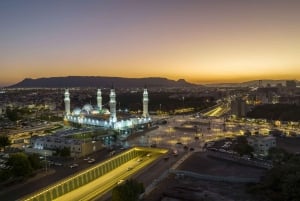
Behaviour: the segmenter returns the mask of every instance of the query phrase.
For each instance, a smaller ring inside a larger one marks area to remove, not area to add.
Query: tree
[[[0,169],[0,181],[2,182],[8,180],[12,175],[10,170],[6,169],[7,170]]]
[[[60,152],[60,156],[65,157],[69,157],[70,155],[70,148],[69,147],[65,147],[61,149]]]
[[[127,180],[124,184],[116,186],[113,190],[112,193],[112,201],[137,201],[139,197],[139,195],[145,191],[143,183],[141,183],[135,180]]]
[[[6,114],[8,119],[12,121],[17,121],[19,119],[18,114],[18,113],[17,109],[12,109],[8,107],[6,109]]]
[[[35,170],[40,169],[42,166],[40,161],[39,156],[38,154],[30,154],[28,157],[28,159],[32,168]]]
[[[247,113],[247,117],[254,118],[262,118],[270,120],[275,120],[275,119],[279,120],[288,121],[298,121],[300,118],[300,107],[299,105],[291,104],[262,104],[264,105],[259,105],[255,107],[249,112]]]
[[[245,155],[252,155],[253,150],[254,151],[253,147],[248,144],[247,139],[245,136],[239,136],[238,135],[237,140],[236,144],[233,146],[233,150],[239,154],[240,156]]]
[[[5,146],[9,146],[11,143],[8,137],[9,136],[4,135],[0,135],[0,149],[4,148]]]
[[[284,200],[289,201],[298,201],[300,196],[300,170],[299,172],[300,166],[300,158],[299,156],[287,153],[285,150],[279,149],[270,150],[271,157],[273,157],[277,160],[282,162],[278,163],[274,163],[274,167],[272,169],[268,170],[266,174],[259,183],[252,186],[248,189],[262,198],[259,200],[273,201],[280,201]]]
[[[11,172],[12,170],[12,174],[16,177],[24,177],[28,176],[32,173],[33,169],[31,166],[30,162],[27,155],[23,153],[14,153],[16,154],[12,154],[8,160],[8,165],[12,167]]]
[[[70,148],[69,147],[65,147],[61,149],[56,148],[58,149],[55,149],[55,155],[58,156],[65,157],[69,157],[71,153]]]
[[[298,171],[299,172],[292,173],[288,175],[286,175],[282,185],[283,194],[285,199],[294,201],[299,200],[300,196],[300,190],[299,192],[300,186],[300,172]]]
[[[283,149],[275,147],[273,147],[268,150],[268,156],[273,162],[274,163],[282,163],[286,161],[290,156],[290,154]]]

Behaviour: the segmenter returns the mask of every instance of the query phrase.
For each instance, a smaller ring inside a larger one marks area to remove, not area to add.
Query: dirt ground
[[[159,184],[155,190],[150,193],[144,201],[259,201],[251,195],[246,193],[246,185],[242,184],[221,182],[216,182],[201,180],[190,178],[177,178],[171,175]]]
[[[186,177],[182,177],[178,178],[173,175],[169,175],[166,179],[160,182],[155,189],[143,200],[148,201],[181,201],[185,200],[194,201],[258,201],[257,199],[247,193],[246,192],[246,184],[222,182],[208,181]],[[198,152],[194,154],[179,166],[178,170],[183,170],[195,172],[201,174],[207,174],[221,176],[230,176],[254,178],[260,177],[265,174],[265,170],[253,167],[250,167],[227,161],[213,158],[206,156],[206,154]]]

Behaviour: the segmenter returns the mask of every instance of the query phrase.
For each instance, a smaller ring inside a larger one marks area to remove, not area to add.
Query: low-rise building
[[[247,138],[248,144],[254,148],[254,153],[258,155],[265,156],[269,155],[268,154],[268,150],[272,147],[276,147],[276,138],[272,136],[252,136]]]
[[[62,149],[66,147],[71,149],[70,150],[70,156],[78,158],[99,150],[103,148],[103,145],[101,141],[85,141],[76,139],[72,139],[61,137],[52,136],[40,137],[36,137],[38,136],[31,138],[30,142],[31,148],[31,152],[36,149],[36,153],[42,152],[43,154],[44,150],[50,150],[54,151],[58,149]]]

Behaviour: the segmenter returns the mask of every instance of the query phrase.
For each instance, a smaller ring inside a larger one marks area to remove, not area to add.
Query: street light
[[[160,110],[159,108],[160,114],[162,113],[161,110],[161,104],[159,104],[159,106]]]
[[[83,151],[82,156],[85,156],[85,133],[83,133],[82,136],[83,136],[83,140],[82,151],[82,153]]]
[[[45,156],[45,171],[47,174],[47,160],[46,155],[47,157],[46,151],[44,152]]]

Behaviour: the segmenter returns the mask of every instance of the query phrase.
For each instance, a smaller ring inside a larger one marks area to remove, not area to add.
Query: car
[[[68,167],[73,168],[80,166],[79,165],[75,163],[73,164],[72,164]]]
[[[149,157],[153,156],[149,153],[145,156]]]
[[[132,167],[128,167],[127,170],[128,171],[132,170],[134,168]]]
[[[163,158],[165,159],[163,160],[167,160],[166,161],[170,158],[167,156]]]
[[[117,184],[118,185],[119,185],[125,182],[126,181],[122,179],[118,181]]]
[[[137,162],[142,162],[143,160],[144,159],[141,158],[137,159]]]
[[[54,165],[57,166],[62,166],[62,164],[57,162],[55,162]]]
[[[88,164],[89,162],[90,164],[95,162],[95,159],[91,158],[92,159],[88,160]]]
[[[88,158],[84,158],[83,160],[87,161],[91,159],[90,157],[86,157]]]
[[[219,150],[216,148],[209,148],[206,150],[214,151],[214,152]]]
[[[116,154],[116,151],[111,151],[110,154],[110,156],[112,156]]]
[[[54,165],[54,162],[52,161],[47,161],[47,162],[49,166]]]
[[[251,160],[250,156],[246,155],[244,155],[241,157],[242,159]]]

